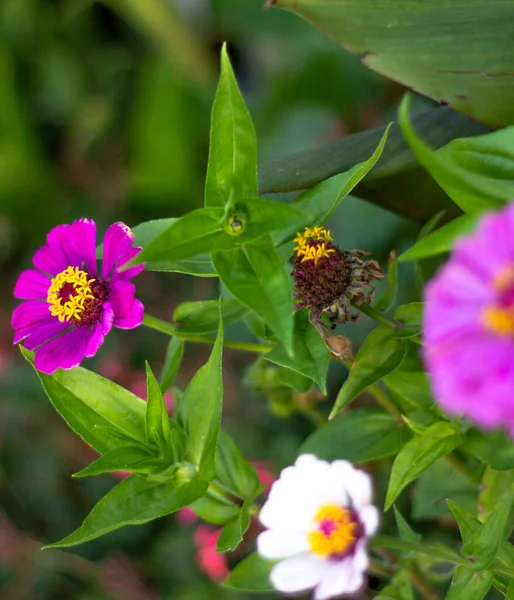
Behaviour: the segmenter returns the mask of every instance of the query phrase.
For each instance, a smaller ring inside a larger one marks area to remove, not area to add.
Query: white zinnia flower
[[[322,600],[343,595],[353,595],[363,586],[365,572],[368,566],[367,539],[376,532],[379,524],[379,512],[372,504],[372,487],[370,477],[364,472],[354,468],[348,461],[338,460],[331,463],[318,459],[313,455],[306,454],[299,457],[294,465],[284,469],[279,478],[272,486],[269,496],[260,513],[260,521],[268,529],[258,536],[257,543],[259,554],[268,559],[283,559],[274,566],[270,575],[271,582],[278,591],[288,594],[295,594],[314,588],[314,600]]]

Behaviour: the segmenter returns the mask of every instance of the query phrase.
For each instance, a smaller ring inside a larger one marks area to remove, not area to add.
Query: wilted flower
[[[424,318],[424,356],[437,400],[448,413],[466,416],[482,427],[489,428],[504,425],[514,437],[514,203],[501,211],[484,217],[474,233],[460,240],[456,245],[451,257],[426,287]]]
[[[370,282],[374,279],[380,279],[384,277],[377,262],[373,260],[365,260],[364,256],[370,253],[360,250],[341,251],[334,243],[329,230],[317,226],[312,228],[305,228],[304,234],[298,233],[294,241],[298,244],[294,249],[296,257],[292,274],[294,279],[294,297],[298,302],[294,309],[308,308],[310,319],[316,321],[325,313],[332,323],[343,323],[349,320],[353,321],[358,318],[358,314],[352,315],[350,311],[350,300],[354,300],[357,305],[371,302],[375,291]]]
[[[133,246],[134,234],[124,223],[115,223],[108,228],[103,239],[103,263],[100,276],[97,271],[96,248],[96,223],[89,219],[79,219],[68,225],[60,225],[51,230],[47,237],[47,243],[34,254],[33,263],[36,268],[23,271],[17,281],[14,291],[15,298],[27,300],[13,310],[12,325],[16,331],[14,344],[23,340],[26,348],[35,351],[35,365],[38,370],[51,375],[57,368],[69,369],[78,366],[84,357],[94,356],[113,326],[123,329],[131,329],[141,324],[144,310],[143,304],[135,298],[135,285],[129,281],[142,271],[144,264],[121,269],[140,252],[141,248]]]
[[[280,477],[272,486],[269,496],[260,513],[260,521],[268,530],[260,534],[257,541],[259,554],[268,559],[283,559],[273,567],[270,577],[272,583],[277,590],[284,593],[299,593],[314,588],[314,600],[321,600],[355,593],[363,586],[365,573],[368,566],[367,539],[376,532],[379,522],[378,510],[372,505],[372,490],[371,479],[365,472],[355,469],[348,461],[338,460],[331,463],[318,459],[312,455],[301,455],[294,465],[281,471]]]

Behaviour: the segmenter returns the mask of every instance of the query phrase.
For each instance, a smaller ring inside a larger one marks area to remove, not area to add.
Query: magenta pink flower
[[[459,241],[451,257],[427,286],[424,320],[425,361],[431,378],[436,399],[449,414],[466,416],[484,429],[505,426],[514,437],[514,203],[502,210],[484,217],[473,234]]]
[[[68,369],[78,366],[84,357],[94,356],[113,326],[123,329],[131,329],[141,324],[144,310],[143,304],[135,298],[135,285],[129,281],[144,269],[142,265],[121,269],[140,252],[142,248],[133,246],[134,234],[124,223],[115,223],[108,228],[103,239],[103,263],[100,275],[97,271],[96,248],[96,223],[89,219],[79,219],[68,225],[60,225],[48,232],[47,243],[34,254],[33,263],[36,268],[22,272],[15,285],[14,294],[16,298],[27,300],[13,310],[12,325],[15,330],[14,343],[23,341],[26,348],[35,351],[35,365],[38,370],[51,375],[58,368]]]

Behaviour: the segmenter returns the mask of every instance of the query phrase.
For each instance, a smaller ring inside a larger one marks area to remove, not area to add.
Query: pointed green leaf
[[[218,443],[216,459],[216,477],[230,492],[230,493],[243,499],[250,497],[255,491],[259,485],[259,478],[254,468],[250,462],[245,459],[241,451],[233,439],[225,430],[221,429]]]
[[[166,405],[159,385],[147,361],[146,364],[147,390],[147,407],[145,419],[146,433],[148,443],[155,444],[160,450],[165,455],[167,447],[170,442],[171,427]]]
[[[411,437],[409,430],[405,427],[399,427],[397,421],[390,415],[376,409],[358,408],[338,416],[317,430],[306,439],[300,448],[299,454],[312,453],[325,460],[345,459],[355,464],[364,463],[388,456],[397,454]]]
[[[484,433],[474,429],[470,429],[465,433],[464,446],[467,451],[496,470],[510,470],[514,469],[514,446],[511,441],[504,432],[499,432]]]
[[[243,536],[250,526],[251,518],[250,513],[254,499],[258,495],[263,491],[264,486],[259,486],[250,497],[246,499],[241,508],[237,517],[233,520],[225,525],[220,534],[217,544],[217,552],[223,553],[235,550],[243,540]]]
[[[325,343],[315,328],[308,320],[307,312],[303,310],[297,312],[294,317],[293,348],[292,355],[289,355],[282,344],[278,345],[265,355],[265,359],[292,370],[313,380],[319,387],[323,394],[326,394],[326,379],[330,358],[330,354]]]
[[[160,379],[160,388],[163,395],[170,388],[179,370],[183,355],[184,349],[184,342],[180,338],[173,336],[169,341]]]
[[[402,360],[407,347],[404,341],[393,335],[392,330],[384,326],[380,326],[369,334],[363,343],[356,356],[347,379],[339,391],[330,416],[331,419],[368,387],[395,369]]]
[[[507,592],[505,596],[505,600],[514,600],[514,579],[512,579],[509,585]]]
[[[450,587],[446,596],[445,600],[461,600],[464,598],[467,600],[483,600],[490,588],[494,577],[492,572],[485,571],[478,573],[469,567],[459,566],[456,570]]]
[[[268,592],[275,591],[269,579],[270,571],[277,562],[264,559],[258,554],[254,552],[242,560],[237,565],[231,572],[227,579],[224,580],[223,586],[243,591],[256,592]]]
[[[234,250],[230,252],[214,253],[212,259],[218,275],[231,294],[265,320],[271,329],[276,333],[288,352],[292,351],[293,318],[292,299],[292,286],[283,266],[269,237],[262,240]]]
[[[191,510],[199,517],[209,523],[217,525],[224,525],[236,518],[240,511],[239,507],[231,502],[220,497],[215,497],[208,493],[190,505]]]
[[[479,486],[478,507],[478,517],[483,522],[493,511],[503,495],[514,482],[514,470],[510,471],[498,471],[487,467],[484,472]]]
[[[417,543],[421,541],[422,537],[421,535],[414,532],[409,524],[402,515],[395,505],[393,506],[395,518],[399,534],[401,539],[410,542]]]
[[[73,546],[87,542],[125,525],[139,525],[174,512],[191,503],[205,493],[208,483],[195,480],[183,485],[179,486],[174,483],[153,481],[138,475],[132,475],[119,483],[98,502],[80,527],[66,538],[45,547],[50,548],[59,548]]]
[[[514,499],[514,484],[509,487],[486,520],[475,533],[473,533],[469,540],[462,549],[463,556],[472,556],[476,559],[472,567],[477,570],[481,570],[487,568],[495,558],[503,541],[505,541],[506,533],[506,528],[508,524],[511,507]]]
[[[149,451],[142,446],[133,446],[121,446],[108,451],[95,461],[80,471],[74,474],[73,477],[78,478],[96,475],[109,472],[122,471],[128,471],[132,473],[149,473],[159,468],[160,461]]]
[[[388,263],[387,284],[383,293],[374,305],[375,310],[386,312],[394,306],[398,292],[399,287],[398,274],[398,266],[395,252],[391,252]]]
[[[408,569],[402,569],[391,579],[390,583],[381,590],[375,598],[374,600],[413,600],[412,592]]]
[[[219,302],[214,300],[204,301],[185,302],[181,304],[176,308],[173,316],[173,320],[178,331],[182,334],[202,335],[213,333],[218,329],[219,313]],[[221,308],[224,326],[226,327],[238,321],[242,318],[249,312],[247,307],[241,305],[237,299],[221,300]]]
[[[388,510],[399,494],[407,484],[415,479],[439,458],[452,451],[458,444],[460,440],[459,435],[449,423],[443,422],[438,422],[427,428],[423,433],[412,438],[404,447],[397,456],[393,464],[385,504],[385,510]]]
[[[252,197],[258,196],[257,183],[257,142],[253,123],[240,92],[224,44],[221,55],[221,74],[212,111],[209,158],[205,192],[205,207],[222,207],[228,202],[232,195],[237,198]]]
[[[177,421],[189,437],[189,458],[198,468],[199,477],[206,480],[211,480],[215,472],[215,460],[221,417],[223,398],[222,362],[223,334],[223,324],[220,311],[217,337],[209,359],[196,373],[186,389],[183,396],[178,405],[176,416]]]
[[[35,370],[50,400],[57,411],[74,431],[87,443],[100,453],[104,453],[121,445],[120,440],[132,439],[144,444],[146,440],[144,419],[145,417],[146,403],[117,384],[81,367],[70,370],[57,370],[53,375],[47,375]],[[33,353],[21,347],[21,351],[29,363],[33,365]],[[120,434],[118,435],[109,434],[111,430]]]

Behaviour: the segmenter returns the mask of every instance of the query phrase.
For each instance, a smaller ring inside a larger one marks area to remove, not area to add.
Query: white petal
[[[378,509],[374,505],[369,505],[362,508],[358,511],[359,518],[364,526],[365,533],[367,537],[374,535],[378,529],[380,522],[380,517]]]
[[[310,589],[318,585],[325,573],[327,562],[319,559],[310,554],[306,554],[289,558],[277,564],[272,570],[270,574],[270,580],[273,586],[279,591],[285,593],[299,593]]]
[[[305,494],[303,488],[293,487],[286,486],[289,488],[281,492],[270,496],[263,506],[259,515],[259,519],[264,526],[270,529],[278,529],[284,531],[306,532],[311,528],[314,517],[319,507],[310,496]]]
[[[309,550],[309,546],[306,534],[302,532],[284,531],[275,529],[266,531],[260,534],[257,539],[257,546],[259,554],[268,559],[280,559],[292,556],[305,552]]]
[[[328,563],[321,581],[315,591],[314,600],[325,600],[345,594],[352,594],[358,591],[362,586],[364,582],[364,572],[358,569],[353,557],[350,557],[341,562],[332,562]]]
[[[372,482],[370,476],[362,470],[353,468],[351,464],[346,461],[337,460],[332,463],[331,467],[333,472],[333,476],[338,479],[344,481],[345,488],[351,499],[354,508],[358,509],[372,502]]]

